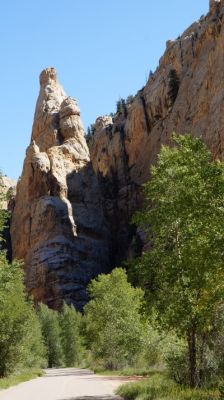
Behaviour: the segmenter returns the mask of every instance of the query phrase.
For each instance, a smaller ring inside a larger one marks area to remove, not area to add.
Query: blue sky
[[[208,11],[208,0],[162,0],[158,1],[146,0],[9,0],[0,2],[0,48],[1,58],[0,69],[1,83],[0,106],[0,170],[15,180],[21,173],[25,150],[30,140],[34,110],[39,88],[39,74],[44,67],[53,66],[57,69],[59,79],[68,94],[76,98],[79,102],[83,122],[86,127],[95,121],[98,116],[115,111],[116,102],[119,98],[134,94],[145,84],[149,71],[155,69],[165,49],[165,40],[177,38],[190,24]]]

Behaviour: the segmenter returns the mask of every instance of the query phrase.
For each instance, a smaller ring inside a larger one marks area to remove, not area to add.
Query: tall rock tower
[[[89,151],[84,136],[84,131],[80,118],[80,111],[75,100],[67,96],[57,80],[55,68],[47,68],[40,74],[40,92],[37,102],[33,125],[31,142],[27,150],[22,175],[17,187],[17,192],[11,227],[13,258],[23,260],[24,264],[27,289],[36,302],[44,302],[54,308],[59,308],[63,300],[74,305],[80,310],[87,300],[86,287],[89,281],[99,273],[108,271],[110,266],[108,240],[108,231],[104,221],[99,188],[89,157]]]

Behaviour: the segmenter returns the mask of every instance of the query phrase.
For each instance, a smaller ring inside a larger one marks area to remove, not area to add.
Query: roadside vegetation
[[[161,374],[159,374],[151,377],[146,380],[143,380],[138,382],[126,384],[121,386],[116,390],[116,394],[117,394],[126,399],[131,400],[139,399],[144,400],[217,400],[222,399],[219,389],[195,389],[184,387],[179,385],[169,378]]]
[[[149,245],[141,256],[131,261],[126,269],[116,268],[108,275],[100,275],[89,284],[88,291],[90,299],[81,316],[72,306],[65,305],[59,312],[40,304],[36,311],[24,291],[22,267],[18,262],[8,263],[3,250],[0,254],[0,373],[1,377],[29,368],[73,366],[89,367],[102,374],[141,375],[145,379],[120,387],[116,393],[129,400],[216,400],[224,398],[224,267],[223,263],[224,243],[224,163],[214,160],[202,141],[189,135],[180,136],[174,135],[172,147],[162,146],[156,165],[151,168],[151,180],[144,185],[144,203],[141,211],[135,214],[133,221],[146,235]],[[1,230],[4,225],[4,215],[0,214]]]
[[[24,371],[21,370],[16,372],[16,371],[8,376],[4,377],[0,379],[0,390],[2,389],[6,389],[12,386],[14,386],[20,383],[39,377],[43,375],[43,370],[41,369],[35,369],[31,368],[33,369],[27,369]]]

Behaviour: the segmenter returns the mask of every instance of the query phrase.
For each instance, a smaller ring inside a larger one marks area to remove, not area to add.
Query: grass
[[[127,400],[222,400],[219,390],[209,390],[195,389],[185,388],[180,386],[176,384],[165,376],[161,374],[156,374],[149,379],[127,384],[121,386],[116,390],[116,394],[120,395],[122,397]]]
[[[32,370],[27,370],[20,372],[18,372],[8,376],[9,377],[0,378],[0,390],[3,389],[5,389],[9,387],[14,386],[20,383],[30,380],[39,376],[42,376],[43,373],[41,369],[30,369]]]

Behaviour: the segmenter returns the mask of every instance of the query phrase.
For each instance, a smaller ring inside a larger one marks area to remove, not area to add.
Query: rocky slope
[[[63,298],[81,308],[87,299],[85,288],[91,278],[101,272],[108,271],[129,257],[140,252],[144,239],[142,234],[131,223],[131,216],[141,203],[141,186],[149,177],[150,165],[155,162],[161,144],[169,142],[173,131],[201,136],[211,149],[215,157],[224,158],[224,0],[218,1],[211,0],[209,14],[193,24],[180,37],[173,41],[168,41],[166,50],[155,73],[151,75],[146,85],[137,94],[131,104],[122,103],[119,111],[113,118],[106,116],[97,118],[91,149],[91,162],[84,137],[77,103],[66,95],[56,79],[55,69],[48,69],[43,71],[40,78],[41,87],[34,120],[31,144],[28,148],[21,180],[18,185],[15,210],[13,214],[11,231],[14,257],[25,260],[25,267],[28,291],[33,294],[36,301],[44,301],[54,307],[59,307]]]
[[[29,293],[33,295],[36,302],[43,301],[53,307],[58,308],[63,300],[74,303],[78,308],[82,308],[87,299],[85,289],[88,281],[100,272],[107,272],[110,265],[108,239],[108,230],[103,216],[102,205],[98,183],[89,159],[89,151],[84,138],[84,132],[80,118],[80,112],[75,100],[67,96],[56,78],[56,71],[52,68],[48,68],[40,74],[40,92],[37,102],[33,126],[31,142],[27,150],[21,179],[17,186],[16,203],[12,218],[11,230],[13,257],[24,261],[27,288]]]

